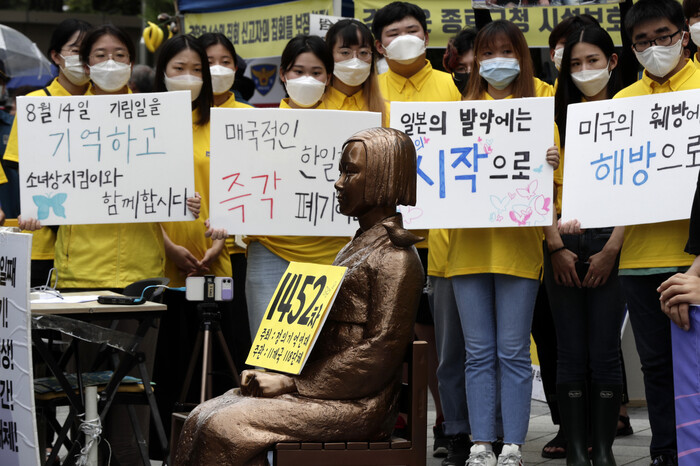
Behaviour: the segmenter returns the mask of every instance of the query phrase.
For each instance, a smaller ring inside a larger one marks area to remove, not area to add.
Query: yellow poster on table
[[[300,34],[309,34],[309,14],[333,15],[332,0],[300,0],[281,4],[211,13],[194,13],[185,15],[185,32],[198,37],[207,32],[223,34],[231,40],[235,47],[238,54],[247,59],[251,58],[279,56],[289,40]]]
[[[493,20],[503,19],[515,23],[524,34],[530,47],[548,47],[548,37],[554,27],[567,17],[583,14],[588,14],[594,17],[611,36],[616,45],[621,45],[620,30],[620,10],[618,4],[589,4],[571,6],[503,8],[489,11]],[[475,18],[471,0],[425,0],[417,2],[426,14],[430,47],[444,48],[448,40],[466,26],[475,27]],[[377,10],[390,3],[392,0],[355,0],[355,17],[366,24],[371,25]]]
[[[347,268],[306,263],[291,262],[278,285],[253,342],[246,364],[286,373],[299,374],[308,358],[342,283]]]

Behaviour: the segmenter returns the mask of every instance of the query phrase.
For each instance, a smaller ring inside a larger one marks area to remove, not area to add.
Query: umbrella
[[[9,77],[28,76],[36,76],[40,78],[51,74],[50,63],[48,59],[42,54],[36,44],[24,35],[14,29],[0,23],[0,59],[4,64],[5,72]]]

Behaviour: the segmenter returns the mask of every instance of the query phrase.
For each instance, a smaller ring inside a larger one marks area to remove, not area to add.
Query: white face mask
[[[558,71],[561,69],[561,65],[563,57],[564,47],[560,47],[555,49],[554,53],[553,60],[555,66]]]
[[[595,96],[605,88],[609,81],[611,73],[607,67],[599,70],[584,70],[571,73],[572,80],[578,89],[587,97]]]
[[[692,41],[696,44],[695,45],[700,47],[700,22],[696,22],[698,23],[693,24],[689,29]]]
[[[366,81],[369,76],[371,68],[371,64],[361,60],[355,57],[349,60],[334,63],[334,75],[342,82],[349,86],[360,86]]]
[[[667,46],[651,46],[642,52],[635,52],[637,59],[650,74],[659,77],[664,77],[674,69],[680,60],[683,48],[682,43],[685,32],[683,32],[680,39],[674,44]]]
[[[188,74],[180,75],[171,78],[164,74],[164,81],[167,91],[176,91],[189,90],[191,94],[191,101],[196,100],[200,93],[203,83],[202,78]]]
[[[291,79],[286,79],[286,89],[291,99],[298,105],[302,107],[310,107],[319,102],[323,95],[325,90],[326,84],[310,76],[304,76],[299,78]]]
[[[123,88],[128,82],[131,75],[131,65],[115,61],[111,59],[89,67],[90,71],[90,78],[94,84],[104,91],[109,92],[114,92]]]
[[[234,83],[235,77],[235,70],[219,65],[210,66],[210,70],[213,92],[214,95],[220,95],[229,91]]]
[[[83,64],[81,63],[79,55],[72,55],[65,57],[62,55],[58,55],[64,59],[64,67],[60,68],[65,77],[73,84],[77,86],[81,86],[89,82],[90,78],[86,73]]]
[[[385,49],[385,57],[402,64],[409,64],[415,62],[417,58],[424,54],[426,49],[425,40],[410,34],[406,34],[397,37],[388,45],[384,47]]]

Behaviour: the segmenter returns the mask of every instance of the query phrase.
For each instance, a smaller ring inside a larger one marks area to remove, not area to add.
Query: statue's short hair
[[[376,200],[376,206],[416,205],[416,151],[412,140],[403,132],[394,129],[377,127],[363,130],[353,135],[344,143],[343,147],[352,142],[357,142],[363,145],[366,153],[367,169],[364,194],[365,200]]]

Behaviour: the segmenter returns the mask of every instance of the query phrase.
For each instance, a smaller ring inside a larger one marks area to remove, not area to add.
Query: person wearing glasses
[[[643,372],[650,425],[652,432],[650,451],[653,466],[677,465],[677,458],[670,321],[659,307],[658,286],[677,272],[684,272],[693,262],[694,256],[684,251],[689,229],[688,220],[626,226],[619,267],[619,278],[628,308]],[[620,91],[614,98],[619,98],[655,94],[700,88],[700,74],[692,60],[684,58],[683,51],[689,40],[689,34],[685,30],[685,18],[681,4],[673,0],[639,0],[629,11],[625,20],[625,28],[632,41],[635,55],[645,69],[642,79]]]

